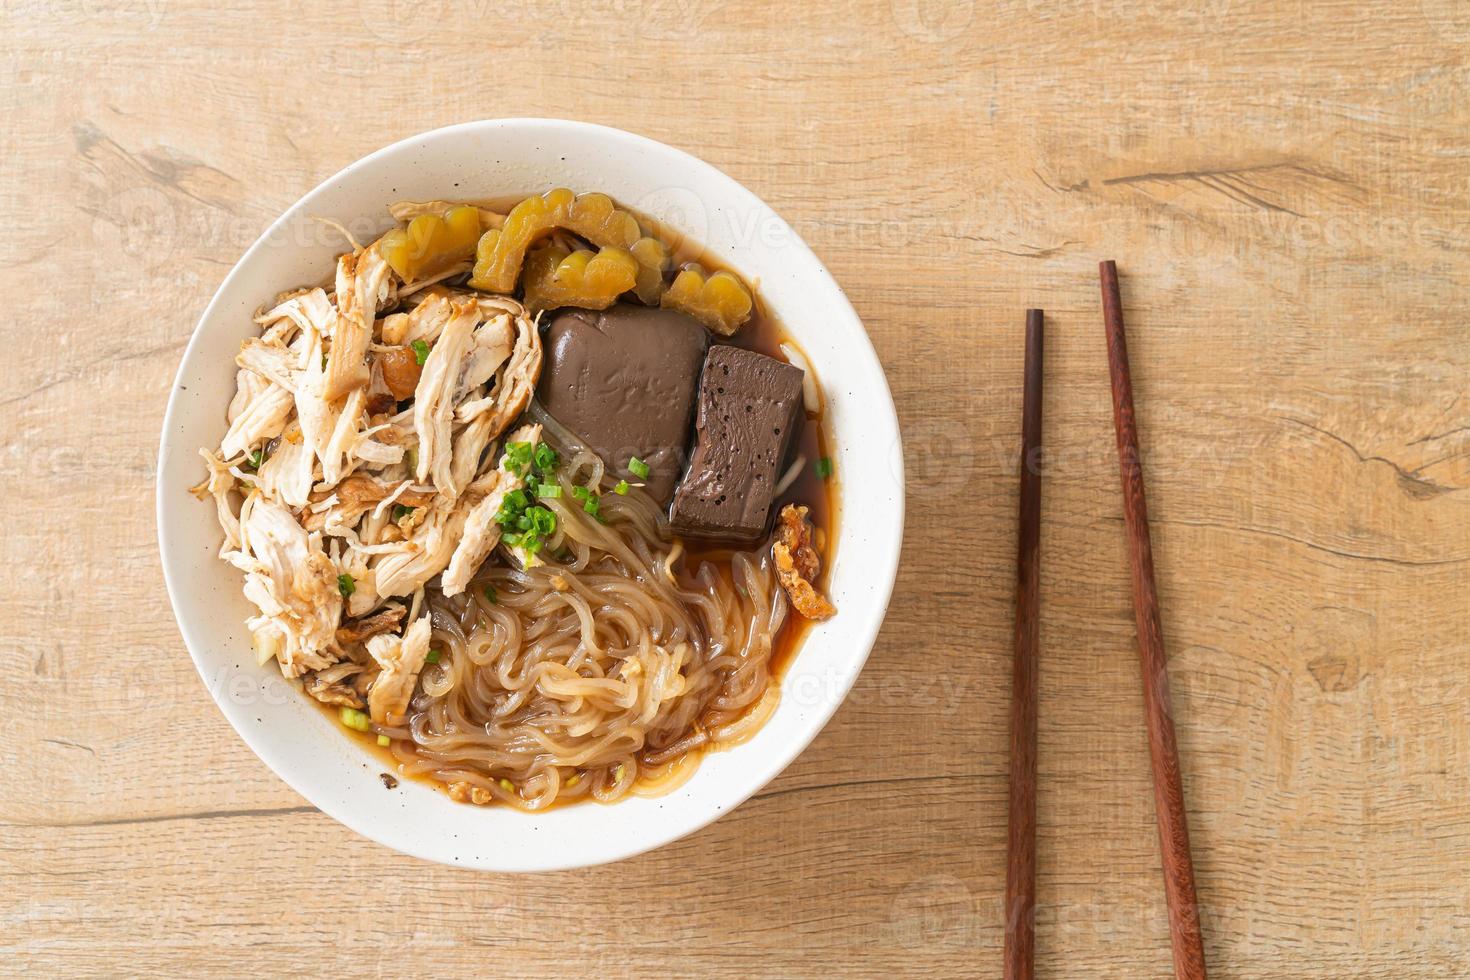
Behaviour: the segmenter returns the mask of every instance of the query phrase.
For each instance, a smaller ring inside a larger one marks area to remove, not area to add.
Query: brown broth
[[[822,566],[819,580],[813,584],[826,594],[837,538],[840,472],[823,479],[816,474],[816,463],[823,458],[836,460],[830,430],[822,413],[803,412],[801,430],[777,479],[784,476],[792,460],[806,458],[796,480],[772,503],[771,522],[786,503],[808,506],[808,519],[813,523]],[[669,245],[677,266],[695,261],[711,272],[722,270],[734,274],[749,286],[755,303],[751,319],[734,336],[717,340],[788,362],[780,346],[786,344],[806,353],[763,302],[758,285],[696,243],[637,212],[633,212],[645,229]],[[771,671],[773,683],[779,684],[810,630],[817,624],[791,610],[783,627],[772,642]],[[398,770],[399,762],[390,748],[378,745],[376,732],[364,733],[339,725],[398,780],[413,779],[447,792],[443,783],[429,775],[414,776]],[[692,569],[707,561],[726,568],[733,551],[741,550],[728,544],[686,541],[685,567]],[[464,200],[485,208],[506,211],[525,196]],[[340,709],[309,699],[336,720]],[[695,750],[695,757],[733,746]],[[650,789],[642,778],[633,792]],[[566,804],[554,803],[551,808],[583,802],[579,800]],[[818,378],[818,392],[824,391]]]

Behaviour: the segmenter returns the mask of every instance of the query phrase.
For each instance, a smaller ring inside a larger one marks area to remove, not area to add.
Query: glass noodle
[[[533,402],[527,418],[544,426],[543,438],[561,454],[561,496],[538,501],[555,512],[558,526],[545,543],[545,553],[562,555],[562,562],[524,570],[487,562],[465,594],[447,599],[432,589],[427,596],[438,663],[427,664],[403,725],[376,729],[393,738],[391,750],[404,774],[466,784],[499,801],[530,811],[574,799],[614,800],[632,791],[664,792],[689,776],[703,750],[741,741],[759,728],[777,704],[771,653],[788,614],[767,548],[731,553],[727,563],[684,561],[661,507],[638,487],[600,497],[601,523],[571,494],[572,487],[604,484],[604,463]]]

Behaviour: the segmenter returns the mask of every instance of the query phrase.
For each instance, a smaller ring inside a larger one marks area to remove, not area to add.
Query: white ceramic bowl
[[[549,870],[591,865],[631,856],[688,834],[735,808],[783,770],[816,736],[853,685],[879,630],[896,574],[902,534],[904,497],[900,436],[886,379],[857,315],[824,266],[785,222],[748,190],[710,165],[659,142],[601,126],[557,120],[509,119],[461,124],[406,139],[352,164],[298,201],[243,255],[206,309],[183,356],[164,420],[157,480],[159,541],[167,586],[185,642],[210,693],[242,738],[278,775],[315,806],[361,834],[408,854],[452,865],[504,871]],[[389,224],[385,208],[392,201],[494,196],[539,191],[553,186],[602,191],[702,243],[757,285],[765,301],[805,349],[823,386],[836,447],[842,511],[830,592],[840,613],[811,632],[785,674],[779,708],[752,740],[706,757],[690,781],[666,796],[555,808],[544,815],[462,805],[411,779],[389,790],[378,777],[384,768],[282,678],[273,664],[257,668],[243,621],[251,614],[237,572],[215,558],[221,539],[211,504],[196,502],[186,491],[204,476],[198,447],[219,445],[235,380],[234,356],[243,340],[255,333],[251,313],[280,291],[329,276],[342,239],[313,219],[334,218],[366,240]]]

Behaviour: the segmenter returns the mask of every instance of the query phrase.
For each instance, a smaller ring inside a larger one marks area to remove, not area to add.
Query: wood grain
[[[1007,867],[1005,902],[1006,925],[1003,972],[1006,980],[1030,980],[1034,975],[1035,928],[1039,605],[1041,508],[1041,475],[1043,438],[1044,312],[1033,308],[1026,313],[1018,503],[1014,649],[1011,681]]]
[[[1132,590],[1156,815],[1175,975],[1179,980],[1205,980],[1206,972],[1196,888],[1160,612],[1118,272],[1113,260],[1100,263],[1100,281]]]
[[[1038,977],[1160,978],[1172,969],[1153,812],[1095,270],[1100,257],[1127,256],[1130,349],[1148,477],[1157,578],[1208,960],[1217,978],[1461,977],[1470,971],[1470,328],[1470,190],[1466,177],[1470,20],[1460,0],[1140,3],[862,0],[844,6],[703,0],[348,0],[346,4],[13,1],[0,37],[4,324],[0,683],[8,761],[0,778],[0,970],[45,976],[442,973],[758,976],[994,976],[1001,973],[1021,352],[1013,338],[1024,308],[1047,309],[1047,379],[1036,970]],[[165,599],[155,543],[153,470],[163,405],[191,327],[237,257],[284,207],[340,167],[393,140],[449,122],[502,115],[577,117],[637,131],[696,153],[750,187],[800,230],[851,297],[886,367],[903,426],[909,486],[905,559],[884,630],[856,689],[819,740],[761,795],[687,841],[611,867],[531,878],[469,874],[389,854],[310,809],[238,742],[187,658]]]

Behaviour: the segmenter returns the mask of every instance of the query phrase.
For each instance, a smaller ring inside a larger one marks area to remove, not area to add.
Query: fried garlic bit
[[[733,334],[749,319],[753,308],[753,298],[742,282],[732,274],[722,270],[707,278],[704,269],[695,263],[682,270],[660,298],[660,305],[689,315],[716,333],[726,336]]]
[[[571,251],[559,246],[552,245],[532,250],[526,261],[523,280],[526,307],[534,313],[569,306],[598,310],[608,308],[624,293],[635,287],[640,265],[629,252],[620,248],[606,247],[596,253],[582,249]]]
[[[529,246],[557,229],[565,229],[602,248],[628,249],[640,238],[641,232],[635,217],[617,208],[610,197],[599,193],[577,194],[565,188],[558,188],[541,195],[524,199],[511,210],[501,228],[488,231],[479,239],[471,286],[488,292],[509,293],[514,289]]]
[[[662,241],[651,237],[642,237],[630,247],[629,252],[637,262],[638,268],[635,291],[640,301],[649,306],[658,305],[665,288],[664,274],[672,263],[669,249]]]
[[[411,219],[405,228],[395,228],[386,233],[378,244],[378,251],[405,283],[420,281],[473,257],[482,230],[479,209],[473,206],[453,206],[442,213],[423,213]]]
[[[788,504],[781,510],[772,551],[778,579],[796,611],[808,619],[825,620],[836,614],[836,608],[814,587],[813,582],[820,574],[820,559],[812,543],[813,525],[806,519],[807,507]]]
[[[474,785],[467,781],[456,781],[448,784],[448,796],[457,802],[485,805],[492,801],[493,795],[489,790]]]

